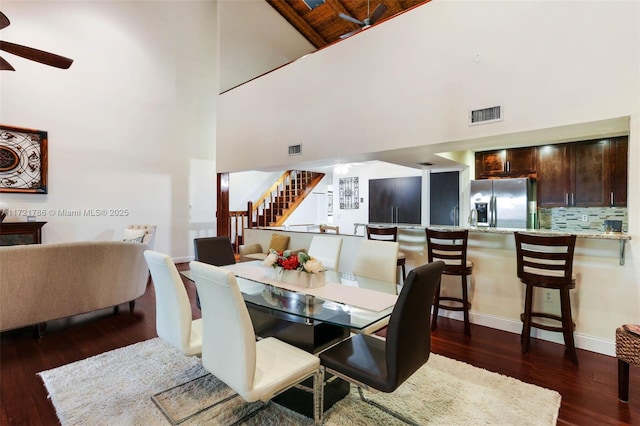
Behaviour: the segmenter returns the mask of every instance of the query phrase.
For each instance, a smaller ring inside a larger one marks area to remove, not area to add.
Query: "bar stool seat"
[[[620,327],[616,330],[616,356],[618,360],[618,396],[621,401],[628,402],[629,398],[629,364],[640,365],[640,325],[627,324]]]
[[[527,353],[529,349],[531,329],[533,327],[550,331],[563,333],[564,341],[570,358],[577,366],[578,360],[573,335],[575,324],[572,319],[569,289],[575,289],[576,281],[572,272],[576,235],[541,236],[515,232],[517,266],[517,275],[526,288],[524,311],[521,315],[523,326],[521,337],[522,353]],[[535,287],[558,290],[560,295],[560,315],[533,310],[534,292]],[[543,318],[559,322],[561,325],[552,325],[535,320],[536,318]]]
[[[397,242],[398,228],[394,226],[395,227],[391,227],[373,226],[367,225],[366,229],[367,235],[368,240],[377,240]],[[406,279],[406,254],[398,250],[397,261],[397,266],[401,268],[402,278],[402,283],[404,283]]]
[[[431,229],[427,228],[426,233],[428,257],[429,263],[440,260],[444,261],[445,264],[442,275],[461,276],[462,293],[462,297],[444,296],[440,296],[440,285],[437,290],[434,301],[431,328],[434,331],[437,327],[437,320],[440,309],[455,311],[462,311],[464,320],[464,334],[469,336],[471,335],[469,313],[471,306],[468,295],[467,278],[472,274],[473,266],[473,262],[467,258],[468,230],[452,231]],[[453,305],[440,303],[443,301],[453,302]]]

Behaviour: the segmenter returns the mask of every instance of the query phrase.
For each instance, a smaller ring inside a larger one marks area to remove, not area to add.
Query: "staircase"
[[[301,203],[312,191],[325,175],[324,173],[298,170],[288,170],[282,174],[278,180],[255,202],[248,201],[247,211],[229,211],[231,235],[235,248],[242,244],[242,229],[256,227],[269,227],[282,226],[289,217]]]

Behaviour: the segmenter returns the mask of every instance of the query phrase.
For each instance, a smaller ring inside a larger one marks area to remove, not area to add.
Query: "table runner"
[[[376,312],[382,311],[390,307],[394,306],[397,300],[397,295],[342,284],[328,281],[325,286],[316,288],[308,288],[274,280],[273,278],[269,278],[270,268],[265,267],[261,263],[247,262],[243,262],[232,265],[223,266],[224,268],[232,271],[236,276],[270,285],[287,290],[310,295],[323,299],[356,307]]]

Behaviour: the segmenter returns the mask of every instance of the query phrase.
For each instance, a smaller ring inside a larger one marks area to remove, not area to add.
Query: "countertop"
[[[612,240],[621,240],[626,241],[631,240],[631,236],[627,233],[617,232],[606,232],[589,230],[583,231],[562,231],[542,229],[527,229],[505,228],[483,227],[459,227],[451,226],[436,225],[428,227],[435,229],[447,229],[451,230],[460,229],[468,229],[470,233],[503,234],[510,234],[516,232],[524,232],[532,234],[549,235],[558,235],[575,234],[577,238],[603,239]],[[403,224],[393,224],[371,223],[372,226],[398,226],[399,229],[425,229],[426,227],[421,225]],[[366,226],[367,224],[361,223],[355,224],[356,231],[359,226]]]

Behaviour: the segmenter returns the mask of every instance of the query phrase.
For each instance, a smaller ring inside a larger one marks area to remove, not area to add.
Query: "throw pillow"
[[[143,240],[146,233],[147,232],[143,229],[125,229],[122,241],[129,242],[135,242],[142,243]]]
[[[290,238],[289,236],[277,234],[272,234],[271,242],[270,243],[269,248],[277,251],[282,252],[287,249]]]

